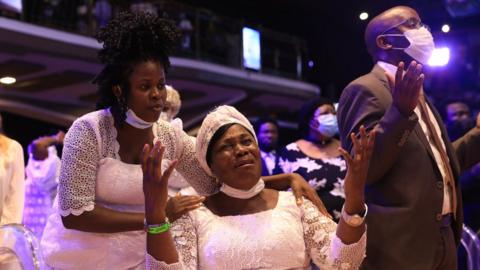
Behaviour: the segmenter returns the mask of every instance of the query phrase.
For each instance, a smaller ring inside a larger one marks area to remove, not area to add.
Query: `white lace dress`
[[[117,133],[113,125],[113,118],[109,110],[100,110],[85,115],[75,121],[66,135],[64,145],[58,191],[58,203],[55,203],[56,211],[48,219],[41,243],[46,263],[51,267],[61,269],[145,269],[145,251],[146,239],[143,231],[136,231],[116,233],[90,233],[65,228],[62,223],[61,216],[74,215],[79,215],[86,211],[92,211],[96,205],[124,212],[144,212],[144,198],[142,188],[142,173],[140,165],[128,164],[121,161],[118,153],[119,145],[116,139]],[[187,180],[196,177],[208,177],[199,166],[194,154],[194,140],[182,131],[171,127],[168,123],[160,121],[153,126],[155,136],[155,140],[159,140],[166,146],[165,157],[171,160],[178,159],[177,169]],[[198,192],[202,194],[211,193],[215,187],[200,185],[195,187]],[[204,183],[214,183],[214,181],[200,181]]]
[[[310,259],[321,269],[358,269],[365,255],[366,245],[366,232],[357,243],[345,246],[336,235],[336,223],[322,215],[310,201],[306,200],[301,208],[296,205],[294,196],[288,192],[280,192],[278,202],[275,208],[255,214],[219,217],[203,206],[178,219],[173,225],[171,231],[179,254],[180,262],[168,265],[163,262],[156,261],[153,257],[147,254],[147,269],[214,269],[218,270],[251,269],[309,269]]]

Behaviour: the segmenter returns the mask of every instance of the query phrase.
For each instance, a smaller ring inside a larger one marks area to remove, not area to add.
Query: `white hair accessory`
[[[217,131],[221,127],[228,124],[238,124],[242,126],[252,133],[257,143],[258,143],[253,126],[251,124],[247,118],[236,109],[231,106],[224,105],[218,107],[208,114],[203,121],[198,133],[196,141],[196,156],[201,166],[208,175],[213,176],[212,172],[207,162],[206,158],[208,147],[213,136]]]

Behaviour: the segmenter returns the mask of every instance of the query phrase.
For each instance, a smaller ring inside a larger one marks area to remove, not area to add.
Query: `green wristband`
[[[166,232],[170,229],[171,225],[167,218],[167,220],[164,223],[160,224],[152,224],[150,225],[146,223],[146,219],[144,223],[144,231],[150,234],[158,234]]]

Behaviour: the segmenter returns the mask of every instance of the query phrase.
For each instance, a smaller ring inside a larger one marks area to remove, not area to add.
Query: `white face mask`
[[[149,122],[145,121],[139,117],[130,109],[128,109],[126,113],[126,117],[125,122],[134,127],[140,129],[145,129],[149,128],[153,126],[154,122]]]
[[[260,193],[265,187],[265,183],[261,178],[251,189],[247,190],[242,190],[234,188],[223,183],[220,188],[220,191],[224,193],[230,197],[241,199],[248,199],[253,197]]]
[[[414,59],[423,64],[427,64],[435,48],[435,45],[433,37],[430,32],[427,28],[423,26],[417,29],[411,29],[406,31],[402,34],[385,34],[385,36],[403,36],[409,41],[410,45],[406,48],[391,47],[394,49],[404,50],[406,54],[410,56]]]
[[[338,133],[338,125],[336,116],[332,114],[325,114],[323,115],[319,115],[316,119],[319,125],[318,126],[317,130],[323,135],[330,138],[334,136]]]

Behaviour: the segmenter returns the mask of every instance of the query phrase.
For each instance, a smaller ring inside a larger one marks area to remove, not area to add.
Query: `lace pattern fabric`
[[[207,208],[202,207],[176,221],[172,229],[172,233],[183,269],[308,269],[310,259],[322,269],[358,269],[365,255],[366,243],[366,234],[356,243],[349,245],[344,245],[336,235],[336,224],[321,214],[312,203],[307,200],[301,208],[296,206],[294,197],[291,193],[280,192],[278,205],[273,209],[249,215],[220,217],[213,214]],[[150,264],[151,269],[168,269],[169,265],[156,261],[156,264]]]
[[[116,211],[131,212],[143,212],[142,170],[139,165],[123,163],[118,155],[119,145],[112,115],[109,110],[105,109],[93,112],[85,115],[76,120],[66,134],[59,180],[59,193],[56,212],[49,216],[41,244],[44,251],[46,263],[52,267],[64,269],[111,269],[112,264],[118,269],[136,269],[145,267],[145,234],[141,231],[114,233],[91,233],[66,229],[63,225],[61,216],[74,215],[79,215],[86,211],[92,211],[97,204]],[[195,158],[194,152],[195,144],[194,139],[181,130],[173,128],[165,121],[160,121],[153,126],[155,141],[159,140],[166,148],[164,158],[171,160],[179,159],[177,170],[185,179],[206,178],[202,183],[214,182],[212,178],[208,177],[201,169]],[[209,186],[196,185],[201,191],[208,192]]]
[[[106,158],[120,159],[118,153],[119,145],[116,139],[117,133],[113,125],[113,118],[109,110],[105,109],[87,114],[76,120],[67,133],[65,139],[59,183],[59,211],[62,216],[66,216],[70,214],[79,215],[85,211],[93,210],[95,202],[97,170],[100,160]],[[189,136],[181,130],[173,128],[166,122],[160,120],[154,126],[155,141],[159,140],[163,145],[167,146],[164,157],[170,160],[179,159],[176,170],[188,181],[195,179],[205,179],[201,181],[192,181],[192,186],[201,194],[213,194],[217,188],[214,179],[204,173],[195,157],[195,139]]]

